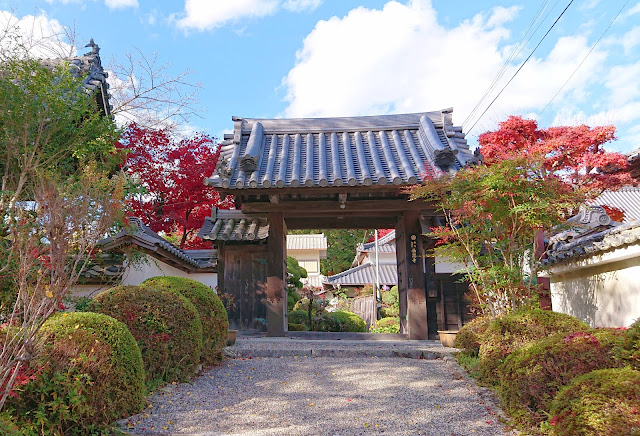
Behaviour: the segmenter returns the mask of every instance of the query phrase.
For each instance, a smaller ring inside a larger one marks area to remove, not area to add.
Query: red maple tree
[[[146,129],[132,123],[124,133],[120,141],[120,146],[129,150],[125,163],[127,171],[142,189],[132,194],[129,199],[132,215],[141,218],[146,225],[156,232],[162,231],[169,235],[177,235],[180,239],[179,246],[183,248],[204,248],[209,245],[196,236],[206,217],[210,214],[212,208],[229,209],[233,207],[233,200],[229,197],[222,199],[213,188],[204,185],[204,179],[212,175],[219,157],[220,148],[210,136],[198,133],[188,138],[176,140],[165,130]]]
[[[535,121],[516,116],[511,116],[501,124],[498,130],[480,135],[479,142],[485,161],[488,165],[502,160],[520,157],[543,157],[544,167],[549,176],[559,177],[562,181],[580,190],[588,197],[593,197],[608,189],[615,189],[625,185],[636,184],[627,170],[627,159],[623,154],[604,150],[604,145],[615,139],[615,127],[610,125],[591,128],[585,125],[553,127],[546,129],[539,129]]]

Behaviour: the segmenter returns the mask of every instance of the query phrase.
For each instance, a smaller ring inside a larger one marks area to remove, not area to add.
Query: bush
[[[20,419],[21,428],[47,434],[88,434],[107,427],[114,421],[139,412],[144,407],[144,373],[142,357],[135,340],[125,325],[106,315],[82,312],[72,312],[53,316],[43,325],[40,334],[44,344],[40,358],[31,362],[30,367],[32,381],[23,386],[19,396],[9,401],[7,407],[14,410],[12,414]]]
[[[478,356],[482,340],[482,336],[485,332],[492,320],[489,316],[480,316],[475,318],[463,326],[457,334],[455,341],[455,347],[461,349],[462,352],[470,356]]]
[[[638,319],[626,330],[623,339],[621,346],[617,351],[620,358],[624,360],[627,363],[631,365],[636,369],[640,370],[640,319]]]
[[[15,425],[11,421],[9,417],[5,418],[0,415],[0,435],[7,436],[21,436],[21,434]]]
[[[308,331],[308,329],[305,324],[297,323],[289,323],[288,326],[288,331]]]
[[[550,412],[551,418],[546,426],[550,434],[555,436],[604,435],[602,436],[635,435],[640,435],[640,371],[629,368],[596,370],[578,377],[560,391],[551,404]]]
[[[622,332],[608,329],[598,329],[587,333],[580,331],[571,334],[561,333],[544,338],[514,351],[497,370],[500,381],[498,391],[506,411],[511,415],[515,422],[527,426],[540,423],[549,410],[550,404],[560,387],[566,385],[577,376],[588,373],[594,370],[620,366],[614,355],[614,348],[621,342]]]
[[[294,306],[293,311],[303,311],[306,313],[308,312],[310,301],[308,298],[301,298]],[[317,314],[318,312],[322,312],[323,308],[319,300],[314,300],[312,304],[312,316]]]
[[[210,365],[222,360],[222,349],[226,346],[227,334],[229,324],[226,311],[220,299],[214,291],[209,287],[192,279],[168,276],[161,276],[145,280],[142,285],[170,290],[178,292],[191,301],[199,314],[202,325],[202,337],[203,343],[201,359],[204,364]]]
[[[479,352],[482,373],[484,378],[490,379],[507,356],[518,348],[537,340],[559,332],[570,333],[581,331],[585,332],[590,330],[586,324],[571,316],[565,314],[539,309],[532,309],[495,318],[490,322],[483,336]]]
[[[202,345],[202,325],[197,311],[192,303],[185,297],[178,293],[168,290],[146,286],[119,286],[101,293],[90,303],[91,310],[109,315],[126,324],[138,343],[145,366],[147,381],[153,383],[186,380],[194,373],[199,362]]]
[[[370,330],[373,333],[398,333],[400,328],[399,318],[395,317],[386,317],[377,321],[374,329]]]
[[[289,311],[293,311],[296,304],[302,297],[301,296],[297,289],[289,287],[287,290],[287,297],[288,297],[287,301],[288,309]]]
[[[333,312],[328,312],[323,314],[322,318],[318,324],[318,330],[328,332],[366,332],[366,325],[363,319],[354,313],[345,311],[337,311]]]
[[[382,292],[381,297],[382,298],[382,302],[386,304],[387,306],[391,306],[398,305],[399,301],[398,287],[399,286],[395,285],[388,291]]]
[[[308,314],[306,311],[298,310],[293,311],[289,312],[288,317],[288,322],[294,324],[302,324],[309,328],[308,323],[309,323]]]

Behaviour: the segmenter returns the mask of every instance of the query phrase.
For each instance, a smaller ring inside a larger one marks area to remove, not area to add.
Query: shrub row
[[[466,363],[471,359],[476,362],[472,372],[483,382],[493,387],[514,424],[527,431],[533,430],[556,435],[621,434],[640,434],[640,407],[637,399],[640,394],[640,320],[626,330],[614,329],[591,329],[580,321],[568,315],[535,309],[498,318],[479,317],[463,327],[456,337],[456,346],[461,349],[461,359]]]
[[[330,332],[366,332],[366,323],[356,314],[346,311],[324,312],[312,312],[313,321],[317,331]],[[288,314],[288,320],[295,330],[300,325],[304,326],[306,331],[313,329],[309,324],[309,316],[307,310],[294,310]]]
[[[92,312],[73,312],[57,314],[49,319],[41,329],[42,354],[20,370],[23,379],[6,405],[9,415],[24,435],[39,434],[68,435],[104,434],[115,420],[137,413],[143,408],[146,390],[156,385],[177,380],[186,380],[193,375],[199,364],[213,364],[221,358],[228,325],[226,311],[216,294],[208,287],[193,280],[174,277],[159,277],[148,280],[140,286],[119,286],[101,293],[86,306]],[[0,418],[0,434],[10,434],[11,423],[2,422],[3,414]]]

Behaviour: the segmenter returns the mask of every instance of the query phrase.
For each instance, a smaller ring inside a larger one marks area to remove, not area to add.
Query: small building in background
[[[325,278],[320,271],[320,259],[327,259],[327,239],[324,234],[301,234],[299,235],[287,235],[286,240],[287,255],[296,259],[301,267],[307,271],[307,278],[302,280],[304,285],[316,288],[322,288],[322,283]]]
[[[594,327],[626,327],[640,317],[640,187],[624,187],[617,191],[607,191],[570,220],[576,227],[552,237],[546,261],[551,285],[552,310],[574,316]]]

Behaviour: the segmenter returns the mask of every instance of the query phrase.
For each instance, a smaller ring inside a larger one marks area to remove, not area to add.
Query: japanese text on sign
[[[416,264],[418,255],[417,250],[417,236],[413,233],[410,237],[410,248],[411,260],[413,264]]]

